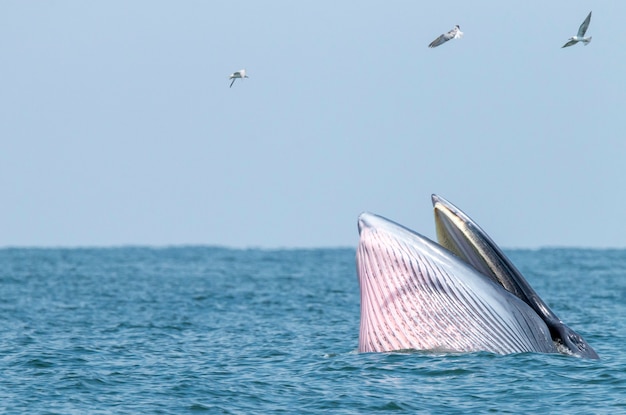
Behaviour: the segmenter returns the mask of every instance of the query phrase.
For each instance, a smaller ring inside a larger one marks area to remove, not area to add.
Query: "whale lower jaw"
[[[380,216],[364,213],[359,218],[360,237],[357,252],[357,270],[361,292],[361,318],[359,340],[359,352],[384,352],[402,350],[416,350],[462,352],[486,351],[501,354],[529,352],[558,353],[557,349],[543,320],[524,302],[458,258],[448,250],[424,237]]]

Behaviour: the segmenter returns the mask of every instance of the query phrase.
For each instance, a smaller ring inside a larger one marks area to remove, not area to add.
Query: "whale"
[[[362,213],[358,219],[359,240],[356,255],[356,265],[360,291],[361,308],[358,352],[422,351],[450,353],[485,352],[504,354],[532,352],[541,353],[560,353],[586,358],[597,359],[598,355],[580,335],[565,325],[540,298],[501,250],[479,226],[458,208],[438,195],[432,195],[437,242],[382,216],[367,212]]]

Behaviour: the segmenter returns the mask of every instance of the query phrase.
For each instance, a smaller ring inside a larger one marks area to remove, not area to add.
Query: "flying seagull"
[[[439,37],[429,44],[429,47],[432,48],[436,47],[448,41],[448,40],[461,38],[463,36],[463,32],[460,31],[460,26],[456,25],[453,29],[446,33],[439,36]]]
[[[240,79],[247,78],[249,77],[246,74],[246,70],[244,69],[240,70],[233,73],[229,76],[229,79],[233,79],[230,85],[231,88],[237,78],[242,78]]]
[[[570,38],[567,43],[562,46],[562,48],[568,47],[573,45],[581,41],[582,41],[585,46],[592,40],[592,37],[584,37],[585,34],[589,26],[592,12],[590,12],[579,28],[577,35]]]

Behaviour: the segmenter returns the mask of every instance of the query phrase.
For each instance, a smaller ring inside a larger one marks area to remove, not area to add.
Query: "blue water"
[[[601,356],[599,362],[560,355],[523,354],[500,356],[487,353],[467,354],[431,354],[424,353],[356,354],[359,322],[359,292],[355,269],[355,254],[353,249],[304,250],[235,250],[205,247],[169,248],[61,249],[1,249],[0,259],[0,414],[45,414],[326,413],[349,414],[372,413],[626,413],[626,250],[558,249],[507,251],[531,284],[559,316],[585,337]]]

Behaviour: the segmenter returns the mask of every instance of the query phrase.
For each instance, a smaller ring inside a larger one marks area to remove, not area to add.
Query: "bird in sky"
[[[243,78],[248,78],[247,74],[246,76],[246,72],[245,68],[240,70],[233,73],[229,76],[229,79],[232,79],[232,81],[230,85],[231,88],[236,79],[241,78],[243,81]]]
[[[579,28],[577,35],[570,37],[567,43],[562,46],[562,48],[568,47],[576,44],[577,43],[582,41],[585,46],[592,40],[592,37],[584,37],[587,30],[589,26],[592,13],[590,10],[590,12]]]
[[[441,35],[428,45],[432,48],[436,47],[448,41],[448,40],[461,38],[463,35],[463,31],[462,33],[458,24],[453,29]]]

